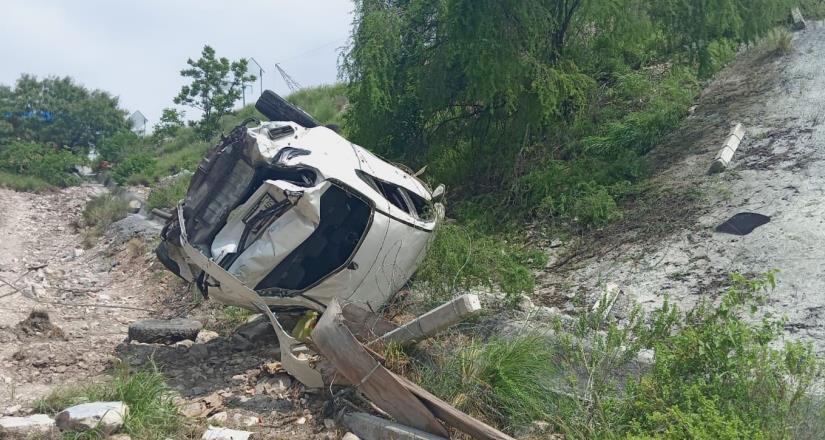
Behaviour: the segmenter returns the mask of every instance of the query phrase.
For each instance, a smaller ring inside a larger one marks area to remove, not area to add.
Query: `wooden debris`
[[[392,373],[375,360],[354,336],[345,323],[341,308],[336,299],[333,298],[312,333],[312,339],[323,356],[333,363],[337,370],[377,405],[402,423],[421,430],[447,438],[449,434],[422,402],[396,380]]]
[[[438,436],[393,422],[386,419],[359,412],[360,413],[348,413],[344,415],[342,421],[343,425],[360,438],[364,440],[444,440],[444,437]]]
[[[737,149],[745,134],[744,127],[740,124],[736,124],[732,130],[721,150],[719,151],[710,168],[709,172],[711,174],[720,172],[726,169],[729,165]]]
[[[347,322],[347,325],[353,334],[361,341],[370,341],[377,337],[391,332],[397,328],[395,324],[385,319],[380,315],[374,312],[370,311],[350,302],[341,305],[343,315]]]
[[[514,440],[513,438],[502,432],[464,413],[430,393],[416,384],[401,376],[393,374],[396,379],[408,390],[418,397],[432,412],[437,417],[442,420],[448,425],[461,431],[469,435],[474,439],[483,440]]]
[[[370,344],[394,342],[404,345],[412,344],[427,338],[465,319],[481,309],[481,305],[478,296],[473,294],[465,294],[446,303],[430,311],[410,322],[378,338]]]
[[[792,26],[793,30],[798,31],[806,29],[806,23],[804,18],[799,7],[795,7],[791,9]]]

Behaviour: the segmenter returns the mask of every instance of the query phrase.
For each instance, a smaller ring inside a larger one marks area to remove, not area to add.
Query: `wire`
[[[333,44],[345,42],[349,37],[341,39],[340,38],[323,44],[302,52],[295,54],[288,58],[281,60],[274,64],[279,64],[299,58],[303,57],[303,56],[314,52],[329,46]]]

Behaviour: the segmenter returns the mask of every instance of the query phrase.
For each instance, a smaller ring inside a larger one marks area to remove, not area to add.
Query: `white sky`
[[[197,60],[204,44],[212,45],[218,55],[232,59],[253,57],[266,69],[263,78],[264,88],[283,94],[289,92],[273,65],[277,62],[299,83],[304,86],[335,82],[338,57],[349,36],[353,6],[351,0],[160,0],[0,0],[0,83],[10,85],[22,74],[70,76],[87,87],[102,89],[120,97],[121,106],[130,111],[139,110],[150,119],[150,126],[155,124],[163,107],[173,107],[172,99],[186,82],[179,75],[189,57]],[[252,101],[260,94],[260,79],[254,84],[253,99],[247,93],[247,102]],[[195,110],[187,109],[187,117],[197,117]],[[258,76],[257,66],[250,62],[252,73]]]

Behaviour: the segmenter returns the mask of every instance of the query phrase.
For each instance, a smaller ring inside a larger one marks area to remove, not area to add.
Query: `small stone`
[[[360,440],[360,438],[356,435],[350,432],[348,432],[344,434],[344,436],[340,439],[343,440]]]
[[[238,374],[231,377],[231,381],[236,382],[246,382],[247,380],[247,376],[243,374]]]
[[[3,415],[10,416],[11,416],[17,413],[22,409],[21,405],[15,405],[13,406],[8,407],[3,411]]]
[[[37,438],[35,434],[41,434],[51,431],[55,426],[54,421],[48,415],[42,414],[36,414],[25,417],[0,417],[0,437],[5,438],[4,434],[8,434],[17,435],[26,438],[33,437]]]
[[[129,201],[128,204],[129,211],[132,213],[138,213],[140,210],[142,206],[141,202],[133,199],[133,200]]]
[[[224,424],[228,420],[228,416],[227,412],[223,411],[216,413],[211,416],[207,419],[210,424],[220,425]]]
[[[217,332],[209,330],[201,330],[196,338],[195,342],[199,344],[205,344],[211,341],[220,337],[220,336]]]
[[[210,427],[203,433],[202,440],[248,440],[253,433],[252,432],[236,430],[219,427]]]
[[[302,425],[306,423],[307,419],[308,418],[301,416],[303,417],[298,418],[295,423],[299,425]]]
[[[194,341],[193,341],[189,339],[185,339],[180,341],[179,341],[174,344],[175,347],[179,347],[183,348],[188,349],[194,345]]]
[[[123,424],[124,419],[128,414],[128,406],[122,402],[94,402],[73,406],[62,411],[56,415],[55,422],[58,428],[62,430],[68,430],[85,431],[97,428],[107,434],[115,433]]]
[[[84,253],[85,252],[83,249],[79,248],[75,248],[73,251],[73,255],[76,259],[77,258],[81,257]]]
[[[335,428],[336,424],[334,420],[332,419],[324,419],[323,424],[324,422],[324,425],[327,430],[331,430]]]
[[[260,381],[256,386],[256,390],[258,393],[262,393],[279,395],[287,392],[292,385],[292,380],[289,375],[281,373],[282,374],[277,374],[273,377]]]
[[[204,402],[200,401],[194,401],[180,405],[178,409],[179,413],[185,417],[190,418],[199,418],[204,417],[208,414],[209,410]]]
[[[254,416],[250,416],[243,418],[241,421],[242,424],[248,427],[257,425],[260,423],[260,419],[258,417]]]

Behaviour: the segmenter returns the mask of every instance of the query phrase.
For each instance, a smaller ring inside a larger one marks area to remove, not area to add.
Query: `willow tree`
[[[352,42],[342,64],[350,105],[345,122],[351,138],[383,155],[417,166],[428,164],[429,175],[452,186],[454,193],[472,195],[512,188],[512,182],[537,169],[565,173],[567,162],[590,163],[592,167],[609,167],[616,157],[647,154],[657,137],[676,124],[685,105],[683,95],[675,106],[666,102],[671,98],[656,91],[658,83],[676,94],[681,84],[670,80],[672,70],[685,77],[711,73],[722,64],[715,52],[731,51],[742,42],[752,41],[784,17],[789,0],[356,0]],[[595,169],[580,171],[575,179],[610,173]],[[643,86],[630,94],[624,92],[634,80]],[[552,178],[543,184],[546,189],[556,184]],[[648,73],[665,70],[664,76]]]

